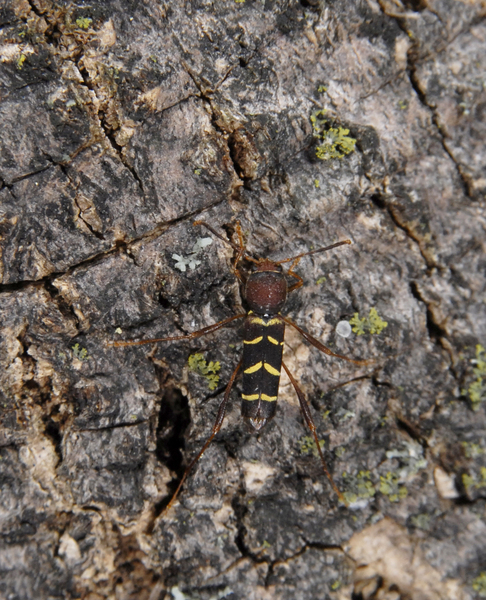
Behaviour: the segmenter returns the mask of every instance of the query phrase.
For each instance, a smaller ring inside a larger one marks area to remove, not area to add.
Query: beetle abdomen
[[[242,416],[247,417],[255,429],[259,430],[275,415],[282,359],[285,324],[279,316],[273,316],[268,318],[256,316],[250,312],[245,322],[243,355],[242,364],[243,375]]]

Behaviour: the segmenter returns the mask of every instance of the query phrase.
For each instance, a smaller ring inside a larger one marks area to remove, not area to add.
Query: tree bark
[[[220,599],[473,598],[486,596],[485,500],[486,494],[485,340],[486,33],[484,1],[254,0],[179,2],[111,0],[83,5],[45,0],[8,0],[0,10],[0,278],[0,477],[1,497],[0,597],[12,599]],[[236,251],[194,220],[205,220],[225,239],[237,244],[236,223],[240,221],[249,256],[280,260],[349,238],[354,244],[303,258],[295,269],[304,281],[281,311],[336,353],[369,361],[361,365],[326,356],[287,327],[284,360],[307,396],[328,466],[349,507],[342,505],[325,476],[290,382],[282,374],[277,415],[259,434],[252,431],[239,415],[240,383],[237,379],[223,427],[186,482],[173,509],[163,512],[188,463],[209,436],[226,384],[241,356],[242,340],[237,323],[208,336],[186,341],[118,348],[110,341],[184,335],[243,311],[242,290],[230,267]],[[355,331],[343,338],[336,326],[349,321]]]

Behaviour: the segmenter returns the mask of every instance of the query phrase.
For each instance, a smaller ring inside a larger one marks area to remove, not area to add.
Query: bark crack
[[[426,248],[423,239],[420,238],[408,224],[406,220],[401,218],[399,211],[394,207],[391,201],[391,195],[383,190],[372,195],[370,199],[379,209],[385,209],[394,225],[405,233],[409,239],[415,243],[423,259],[425,264],[429,270],[435,268],[440,268],[440,266],[430,252]]]
[[[447,136],[444,132],[440,122],[440,116],[436,107],[428,101],[426,93],[422,90],[417,72],[417,67],[420,63],[431,59],[444,51],[451,42],[468,29],[461,29],[440,48],[434,54],[428,53],[418,58],[418,44],[416,43],[410,47],[407,53],[407,66],[405,70],[407,74],[410,84],[421,104],[430,112],[432,122],[439,135],[442,147],[454,164],[462,185],[464,193],[469,199],[474,199],[471,190],[471,185],[464,173],[460,162],[456,160],[455,156],[448,146],[447,141]],[[389,14],[383,5],[383,1],[379,0],[380,11],[386,16],[393,19],[401,30],[409,37],[410,32],[403,21],[407,18],[406,14],[402,15],[395,13]],[[435,11],[429,11],[436,16],[441,23],[442,21],[440,17]]]

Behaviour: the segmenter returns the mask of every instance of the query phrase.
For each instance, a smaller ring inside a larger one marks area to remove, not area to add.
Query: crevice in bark
[[[55,451],[59,459],[59,464],[61,464],[63,460],[62,449],[62,442],[63,438],[59,424],[49,417],[45,422],[45,427],[44,432],[47,437],[51,440],[54,446]]]
[[[83,218],[83,213],[82,209],[79,205],[76,195],[74,197],[74,202],[79,212],[78,213],[77,218],[81,220],[82,222],[94,237],[101,240],[105,240],[104,236],[93,228],[92,225]]]
[[[421,88],[417,73],[417,64],[419,60],[424,61],[433,57],[429,55],[418,57],[418,48],[416,44],[407,51],[407,66],[406,70],[410,84],[421,104],[430,112],[432,122],[438,133],[440,138],[442,147],[454,164],[460,180],[465,196],[472,200],[473,196],[470,183],[464,174],[460,162],[457,161],[453,153],[448,147],[446,140],[446,136],[440,124],[438,112],[436,107],[428,102],[427,95]],[[381,2],[379,2],[380,9],[384,15],[394,19],[400,29],[408,36],[409,32],[403,21],[408,17],[406,15],[400,16],[399,14],[389,15],[383,7]],[[436,55],[443,51],[454,39],[464,32],[461,29],[454,37],[449,40],[447,45],[437,50]],[[426,4],[426,8],[440,20],[440,16],[435,12]],[[417,0],[414,4],[421,5],[421,0]]]
[[[235,152],[230,142],[232,131],[228,131],[219,125],[217,116],[215,112],[211,95],[216,90],[211,90],[203,86],[202,84],[187,65],[184,65],[186,71],[199,91],[201,98],[206,104],[210,112],[211,122],[214,128],[221,136],[224,139],[228,149],[228,155],[231,161],[232,167],[235,174],[242,181],[243,185],[246,181],[241,177],[237,162],[235,162]],[[225,80],[234,67],[233,65],[227,72],[217,85],[216,88]],[[233,199],[238,199],[238,188],[236,188],[234,192],[235,195]]]
[[[52,165],[48,165],[37,170],[23,175],[13,179],[10,184],[3,182],[5,186],[9,189],[13,188],[14,184],[34,176],[38,174],[46,171],[50,169]],[[43,153],[48,159],[52,164],[57,165],[54,161],[43,152]]]
[[[450,343],[446,329],[439,323],[435,320],[431,304],[422,295],[416,281],[410,281],[410,290],[414,298],[425,306],[426,312],[426,324],[429,335],[429,339],[434,343],[437,344],[447,352],[449,359],[449,370],[451,374],[456,381],[459,381],[460,377],[454,366],[456,361],[452,344]]]
[[[175,225],[192,219],[216,207],[224,202],[224,200],[219,200],[212,204],[191,212],[171,220],[157,224],[152,230],[142,235],[127,242],[116,240],[114,247],[86,259],[70,267],[64,271],[56,271],[37,280],[24,280],[19,282],[0,284],[0,294],[20,290],[27,289],[33,286],[43,286],[47,281],[52,282],[59,277],[71,275],[79,269],[96,264],[123,249],[128,255],[131,247],[142,241],[151,241],[157,238],[169,228]]]
[[[188,398],[174,385],[170,386],[167,380],[167,376],[160,367],[156,367],[160,382],[160,389],[164,390],[161,401],[156,432],[156,448],[155,453],[158,461],[167,466],[171,471],[175,473],[175,477],[167,484],[168,494],[153,506],[152,513],[146,529],[147,533],[151,533],[157,519],[166,509],[182,478],[188,463],[184,456],[185,444],[185,434],[191,422]]]
[[[423,240],[408,226],[407,222],[402,219],[398,210],[392,206],[394,204],[387,199],[386,194],[382,194],[378,192],[374,194],[370,197],[372,201],[378,208],[386,210],[395,226],[405,232],[408,238],[412,240],[416,244],[423,259],[429,270],[430,269],[440,267],[424,248]]]
[[[305,544],[302,547],[292,554],[284,559],[280,559],[269,563],[269,567],[265,579],[265,587],[268,588],[271,584],[271,578],[276,567],[280,565],[284,565],[304,555],[309,550],[318,550],[323,552],[327,552],[331,551],[335,552],[339,552],[346,556],[346,554],[341,546],[337,545],[329,545],[318,542],[309,542],[304,540]]]
[[[135,422],[129,421],[131,422],[124,422],[112,424],[104,426],[98,426],[90,428],[91,427],[83,428],[73,428],[73,431],[79,432],[94,431],[105,431],[126,428],[131,428],[139,426],[141,424],[148,422],[148,420],[144,419]]]
[[[427,440],[421,432],[419,427],[414,424],[410,422],[402,415],[395,415],[395,419],[396,423],[398,429],[404,432],[411,438],[419,443],[424,449],[428,448],[428,444]]]
[[[436,343],[441,343],[442,338],[447,338],[447,332],[440,324],[435,321],[430,304],[425,300],[421,294],[416,281],[411,281],[410,286],[410,290],[414,298],[425,306],[426,310],[426,324],[430,340]]]
[[[426,94],[421,90],[419,81],[418,80],[416,63],[412,60],[408,59],[408,73],[410,82],[414,90],[421,102],[431,113],[432,121],[440,137],[441,144],[445,152],[455,165],[465,196],[472,200],[473,198],[470,187],[470,183],[464,174],[460,162],[457,161],[453,153],[449,148],[447,144],[447,138],[440,124],[437,108],[429,103],[428,102]]]
[[[254,564],[265,563],[270,563],[269,559],[251,551],[245,543],[245,539],[247,532],[246,526],[244,524],[244,518],[248,511],[248,510],[245,500],[246,490],[240,485],[239,494],[233,497],[232,502],[233,511],[237,525],[237,533],[235,537],[235,544],[242,557],[250,559]]]

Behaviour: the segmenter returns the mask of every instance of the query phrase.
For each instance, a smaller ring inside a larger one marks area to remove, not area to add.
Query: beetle
[[[304,394],[294,377],[282,359],[285,329],[286,325],[295,328],[303,338],[323,353],[360,365],[367,365],[370,361],[352,359],[332,351],[281,313],[288,294],[303,285],[303,280],[294,270],[302,257],[327,251],[353,243],[348,239],[279,261],[273,261],[267,258],[254,258],[246,254],[241,227],[238,221],[236,227],[239,244],[227,240],[205,221],[195,221],[194,225],[203,226],[225,243],[237,250],[232,265],[233,272],[244,286],[244,297],[249,308],[248,312],[238,314],[189,334],[162,338],[110,342],[108,346],[123,347],[154,343],[194,339],[214,332],[238,319],[245,318],[242,357],[229,380],[210,435],[199,452],[188,465],[175,492],[164,510],[164,514],[172,507],[187,477],[221,428],[232,388],[239,371],[243,373],[241,414],[256,431],[260,431],[275,415],[280,377],[282,366],[296,391],[305,421],[313,436],[323,469],[333,489],[343,504],[347,503],[334,481],[327,467],[318,438],[314,421]],[[238,268],[241,259],[254,263],[254,269],[245,280]],[[297,279],[289,288],[281,265],[291,263],[286,275]]]

